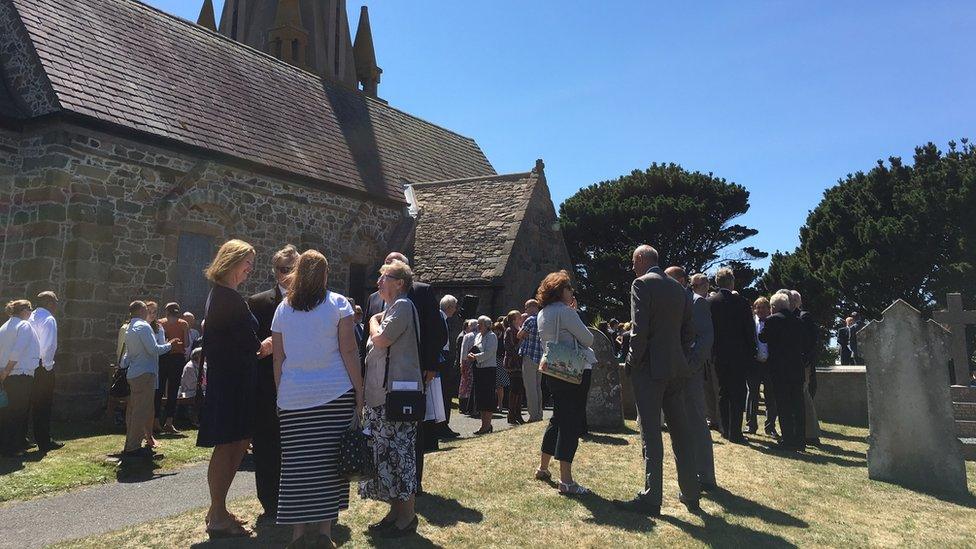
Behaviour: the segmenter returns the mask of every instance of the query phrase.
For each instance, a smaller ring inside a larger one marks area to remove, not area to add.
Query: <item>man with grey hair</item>
[[[820,444],[819,437],[820,432],[818,419],[815,407],[814,398],[817,386],[816,377],[816,360],[819,348],[819,330],[811,313],[803,309],[802,295],[796,290],[790,290],[790,301],[795,315],[800,321],[804,334],[802,352],[804,369],[805,373],[803,390],[805,409],[805,428],[806,444],[816,446]]]
[[[723,437],[733,443],[746,443],[742,430],[746,400],[746,372],[753,361],[757,351],[756,335],[751,306],[745,298],[733,292],[735,283],[733,271],[728,268],[720,268],[714,277],[719,289],[718,293],[709,298],[715,334],[714,351],[720,391],[721,429]]]
[[[29,322],[37,336],[40,346],[40,363],[34,372],[30,398],[30,414],[33,419],[34,438],[41,453],[61,448],[63,444],[52,440],[50,434],[51,413],[53,404],[55,381],[55,356],[58,345],[58,329],[57,322],[53,315],[57,312],[59,302],[56,294],[52,291],[45,291],[38,294],[35,303],[37,307],[30,315]]]
[[[801,349],[803,345],[803,329],[800,322],[792,312],[788,293],[777,292],[770,299],[772,314],[766,318],[758,335],[759,340],[766,344],[768,351],[767,366],[772,385],[782,436],[779,448],[790,451],[802,450],[804,446],[804,423],[803,370]]]
[[[633,253],[633,269],[636,276],[631,288],[631,309],[632,327],[631,346],[626,365],[626,374],[630,377],[640,420],[645,469],[644,487],[632,501],[614,501],[617,508],[652,516],[660,516],[663,495],[663,449],[660,418],[663,409],[671,438],[680,489],[679,500],[693,513],[700,512],[699,500],[700,492],[693,435],[695,431],[687,416],[686,391],[692,372],[686,357],[691,354],[695,335],[691,298],[675,280],[666,275],[658,264],[658,252],[650,246],[642,245]]]
[[[449,427],[453,397],[457,396],[460,374],[457,364],[457,357],[458,349],[456,337],[451,337],[452,333],[457,334],[460,330],[451,330],[452,324],[459,326],[456,316],[458,309],[458,299],[449,294],[442,297],[440,301],[440,310],[448,335],[448,339],[442,351],[446,361],[444,368],[440,373],[442,384],[442,391],[445,414],[445,421],[438,424],[438,437],[443,440],[448,440],[460,437],[460,434]]]
[[[523,313],[526,317],[517,335],[519,342],[519,353],[522,357],[522,377],[526,395],[527,410],[529,415],[528,423],[541,421],[543,417],[543,407],[542,374],[537,370],[541,361],[543,349],[538,329],[537,317],[540,310],[539,303],[536,299],[529,299],[524,305]]]

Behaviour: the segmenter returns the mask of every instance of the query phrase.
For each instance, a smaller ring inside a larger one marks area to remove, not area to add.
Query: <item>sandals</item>
[[[548,470],[537,469],[535,473],[535,479],[542,481],[551,481],[552,475],[550,471]]]
[[[211,540],[218,539],[240,538],[251,537],[254,533],[249,529],[244,527],[234,521],[230,527],[216,529],[209,526],[207,526],[206,532]]]
[[[559,481],[558,488],[560,495],[570,496],[581,495],[586,495],[592,493],[589,489],[575,482],[567,484]]]

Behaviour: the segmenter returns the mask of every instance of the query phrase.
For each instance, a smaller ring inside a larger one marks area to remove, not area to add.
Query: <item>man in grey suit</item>
[[[713,448],[713,444],[706,418],[705,389],[705,367],[711,356],[714,331],[707,294],[709,285],[707,277],[703,274],[694,274],[691,279],[691,285],[684,269],[673,265],[665,270],[666,274],[678,282],[692,299],[692,308],[695,336],[688,359],[691,375],[686,391],[686,409],[694,440],[696,462],[699,481],[702,490],[712,490],[716,488]]]
[[[632,332],[630,353],[627,359],[626,372],[630,377],[640,420],[645,468],[645,487],[633,500],[613,502],[618,508],[651,516],[659,516],[663,497],[663,444],[661,435],[660,416],[663,409],[672,442],[680,489],[679,500],[692,512],[700,512],[699,502],[700,492],[696,468],[693,429],[686,414],[685,393],[691,373],[686,357],[690,354],[694,338],[692,301],[680,284],[666,275],[659,265],[658,253],[652,246],[642,245],[633,253],[633,268],[637,277],[632,284],[631,303]]]

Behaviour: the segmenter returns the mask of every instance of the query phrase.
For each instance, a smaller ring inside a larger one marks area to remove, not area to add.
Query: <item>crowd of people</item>
[[[45,290],[36,296],[36,306],[29,300],[15,300],[7,303],[5,311],[9,318],[0,328],[0,395],[6,404],[0,407],[0,456],[11,457],[20,455],[36,445],[41,452],[48,452],[64,446],[51,438],[51,415],[55,385],[54,360],[57,348],[57,322],[53,315],[57,312],[59,302],[56,293]],[[33,427],[33,443],[28,437]]]
[[[198,426],[197,445],[213,449],[207,475],[211,502],[205,521],[210,538],[250,536],[248,523],[227,510],[226,496],[244,456],[253,451],[257,495],[264,511],[257,520],[292,525],[295,547],[310,535],[331,545],[331,526],[349,503],[349,484],[337,471],[340,437],[351,427],[369,434],[376,472],[358,485],[358,496],[388,503],[388,512],[368,528],[377,536],[401,537],[417,530],[415,498],[423,493],[424,452],[441,440],[460,436],[448,426],[454,397],[459,399],[459,411],[481,419],[476,435],[491,433],[493,415],[506,407],[510,425],[542,421],[544,404],[551,403],[553,413],[540,442],[536,479],[552,482],[559,494],[574,496],[590,492],[573,477],[573,462],[587,428],[586,404],[595,356],[591,348],[595,336],[581,318],[571,277],[565,270],[548,274],[524,306],[495,320],[485,316],[463,320],[457,340],[449,341],[451,319],[459,314],[458,299],[449,295],[437,300],[430,286],[416,280],[405,255],[391,252],[378,272],[377,291],[361,306],[329,289],[329,262],[320,252],[285,246],[271,257],[275,286],[248,298],[239,293],[258,261],[253,246],[239,239],[224,243],[204,273],[212,286],[199,332],[195,317],[175,303],[166,304],[160,319],[155,301],[133,301],[119,334],[118,357],[129,387],[123,462],[158,459],[156,433],[178,434],[175,418],[186,417]],[[630,322],[612,320],[599,326],[614,345],[632,385],[640,421],[645,465],[645,486],[633,500],[615,502],[624,510],[657,515],[662,501],[663,428],[669,431],[676,459],[681,503],[697,511],[700,492],[717,488],[710,427],[731,443],[747,443],[743,433],[757,433],[760,393],[766,408],[764,430],[786,451],[802,450],[819,437],[812,397],[816,389],[814,364],[818,332],[797,291],[783,290],[750,304],[736,292],[733,271],[720,268],[712,285],[705,274],[687,275],[682,267],[661,268],[656,250],[646,244],[634,251]],[[55,448],[48,431],[56,335],[56,295],[46,291],[38,296],[38,310],[22,299],[6,306],[10,320],[0,328],[0,378],[10,401],[0,416],[3,453],[24,451],[28,415],[33,416],[35,437],[42,449]],[[548,350],[559,346],[579,350],[585,362],[577,379],[546,375]],[[402,416],[397,397],[423,392],[424,418]],[[553,459],[559,463],[557,481],[550,469]]]

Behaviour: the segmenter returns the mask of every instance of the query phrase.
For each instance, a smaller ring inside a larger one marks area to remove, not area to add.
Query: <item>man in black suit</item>
[[[257,335],[262,341],[257,370],[257,392],[255,402],[255,422],[252,442],[254,457],[255,481],[258,498],[264,510],[261,517],[262,522],[275,520],[278,503],[280,468],[280,436],[276,402],[277,396],[271,349],[271,325],[276,310],[287,290],[286,279],[293,269],[299,256],[297,249],[289,244],[274,254],[272,262],[276,287],[252,296],[248,300],[248,304],[258,323]]]
[[[731,269],[721,268],[714,278],[720,291],[710,297],[712,318],[715,333],[714,342],[715,368],[719,381],[721,428],[723,437],[734,443],[743,443],[742,425],[747,391],[746,374],[757,353],[755,326],[750,305],[746,299],[734,292],[734,275]]]
[[[852,340],[851,333],[851,328],[854,321],[853,317],[847,317],[845,320],[845,326],[839,329],[837,333],[837,341],[839,346],[841,363],[843,365],[853,365],[853,353],[850,345]]]
[[[430,285],[415,281],[407,296],[416,307],[419,319],[420,339],[420,360],[425,384],[429,383],[437,374],[442,366],[440,363],[441,351],[447,342],[447,327],[440,313],[439,304]],[[422,495],[423,456],[425,447],[436,444],[435,424],[431,422],[420,422],[417,429],[416,452],[418,486],[417,494]],[[384,304],[377,291],[369,296],[364,313],[364,322],[368,325],[370,318],[384,310]],[[392,252],[384,259],[387,264],[397,260],[409,264],[409,260],[402,253]],[[360,355],[365,357],[365,337]]]
[[[794,309],[794,313],[799,320],[802,330],[802,361],[806,377],[806,382],[804,387],[805,407],[805,432],[807,444],[819,445],[819,424],[816,412],[814,400],[817,388],[816,369],[816,361],[819,348],[820,335],[815,320],[810,312],[803,309],[802,295],[796,290],[790,290],[789,294],[791,305]]]
[[[857,312],[853,312],[851,316],[853,319],[853,324],[850,328],[850,340],[849,344],[852,354],[853,364],[863,365],[864,363],[863,357],[859,354],[857,333],[866,325]]]
[[[768,356],[766,365],[769,376],[772,381],[782,437],[779,447],[789,450],[803,450],[805,441],[805,421],[804,370],[802,352],[805,336],[800,320],[790,311],[790,298],[786,294],[778,293],[771,297],[771,308],[775,312],[766,318],[758,339],[767,344]]]

